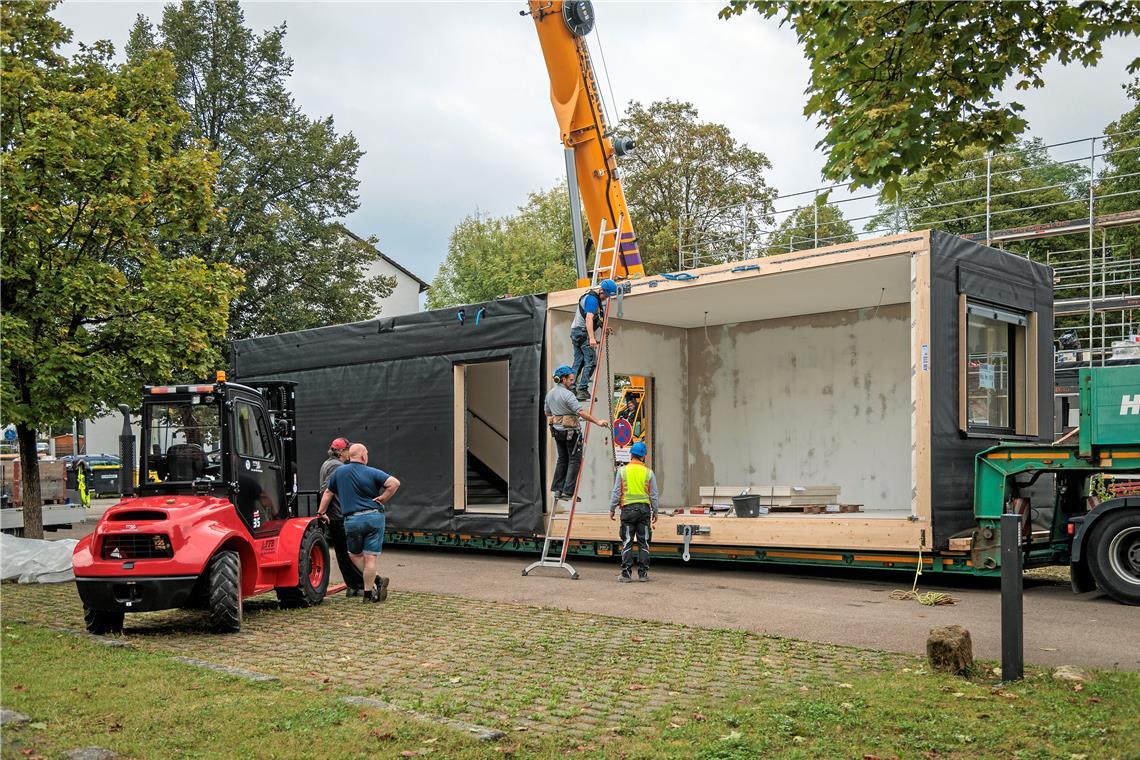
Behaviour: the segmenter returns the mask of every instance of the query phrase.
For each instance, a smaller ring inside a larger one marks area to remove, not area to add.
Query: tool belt
[[[553,418],[553,424],[568,428],[572,427],[577,428],[578,424],[578,415],[555,415]]]

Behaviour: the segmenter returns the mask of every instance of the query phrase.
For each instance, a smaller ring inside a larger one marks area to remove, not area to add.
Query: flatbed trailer
[[[41,507],[42,525],[44,529],[50,531],[71,527],[86,520],[86,510],[78,505],[70,503],[63,504],[46,504]],[[7,507],[0,510],[0,531],[9,533],[22,534],[24,523],[22,507]]]
[[[935,231],[923,231],[634,280],[612,309],[595,414],[609,413],[623,377],[641,381],[650,465],[657,472],[663,512],[654,530],[653,551],[656,556],[791,564],[996,574],[978,551],[989,515],[975,512],[974,458],[998,444],[1043,445],[1053,442],[1052,270],[1029,260]],[[233,346],[234,374],[246,381],[297,381],[300,486],[312,489],[328,442],[340,435],[369,444],[371,459],[399,477],[404,485],[389,510],[387,541],[539,552],[549,510],[555,508],[546,485],[555,460],[541,407],[554,369],[570,359],[569,327],[583,290],[577,289],[241,341]],[[707,487],[747,486],[755,493],[772,484],[831,484],[862,511],[818,514],[775,512],[755,518],[690,513]],[[577,555],[611,556],[619,539],[607,507],[620,445],[605,431],[589,440],[569,549]],[[1063,562],[1061,523],[1043,480],[1025,486],[1027,565]],[[1118,472],[1140,472],[1140,459],[1115,458]]]

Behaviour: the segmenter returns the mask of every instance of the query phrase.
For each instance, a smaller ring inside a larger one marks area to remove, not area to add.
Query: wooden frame
[[[466,365],[457,364],[453,366],[454,388],[453,417],[454,444],[453,457],[453,509],[457,512],[466,512],[466,506]]]
[[[910,515],[898,513],[873,516],[863,513],[812,515],[769,515],[757,520],[730,519],[700,515],[661,516],[653,533],[656,545],[680,545],[683,541],[676,529],[680,524],[710,526],[711,534],[692,536],[692,545],[756,547],[838,548],[858,550],[916,551],[932,549],[931,386],[931,278],[931,246],[929,230],[862,242],[789,253],[755,260],[761,266],[755,270],[740,270],[752,262],[736,262],[691,270],[697,279],[682,282],[653,276],[633,282],[630,299],[647,292],[660,293],[768,277],[772,275],[893,256],[910,255],[911,450],[912,469]],[[616,540],[616,528],[607,515],[579,512],[574,519],[573,539],[609,541]],[[582,288],[548,294],[548,311],[564,311],[577,304]],[[553,345],[554,321],[547,318],[546,345]],[[553,372],[556,357],[547,352],[547,377]],[[553,462],[553,444],[547,439],[547,462]]]

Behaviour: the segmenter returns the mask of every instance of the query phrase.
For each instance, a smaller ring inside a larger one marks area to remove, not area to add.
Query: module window
[[[1031,389],[1036,376],[1034,362],[1029,361],[1034,342],[1030,334],[1035,328],[1033,314],[964,299],[964,353],[960,377],[963,387],[962,429],[967,433],[1021,435],[1036,435],[1036,428]]]

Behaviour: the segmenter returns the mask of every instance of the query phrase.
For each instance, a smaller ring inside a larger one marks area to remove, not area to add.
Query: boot
[[[619,578],[619,583],[629,583],[633,581],[629,572],[623,570]]]
[[[381,602],[386,601],[388,597],[388,590],[390,578],[377,575],[374,586],[374,596],[376,597],[376,601]]]

